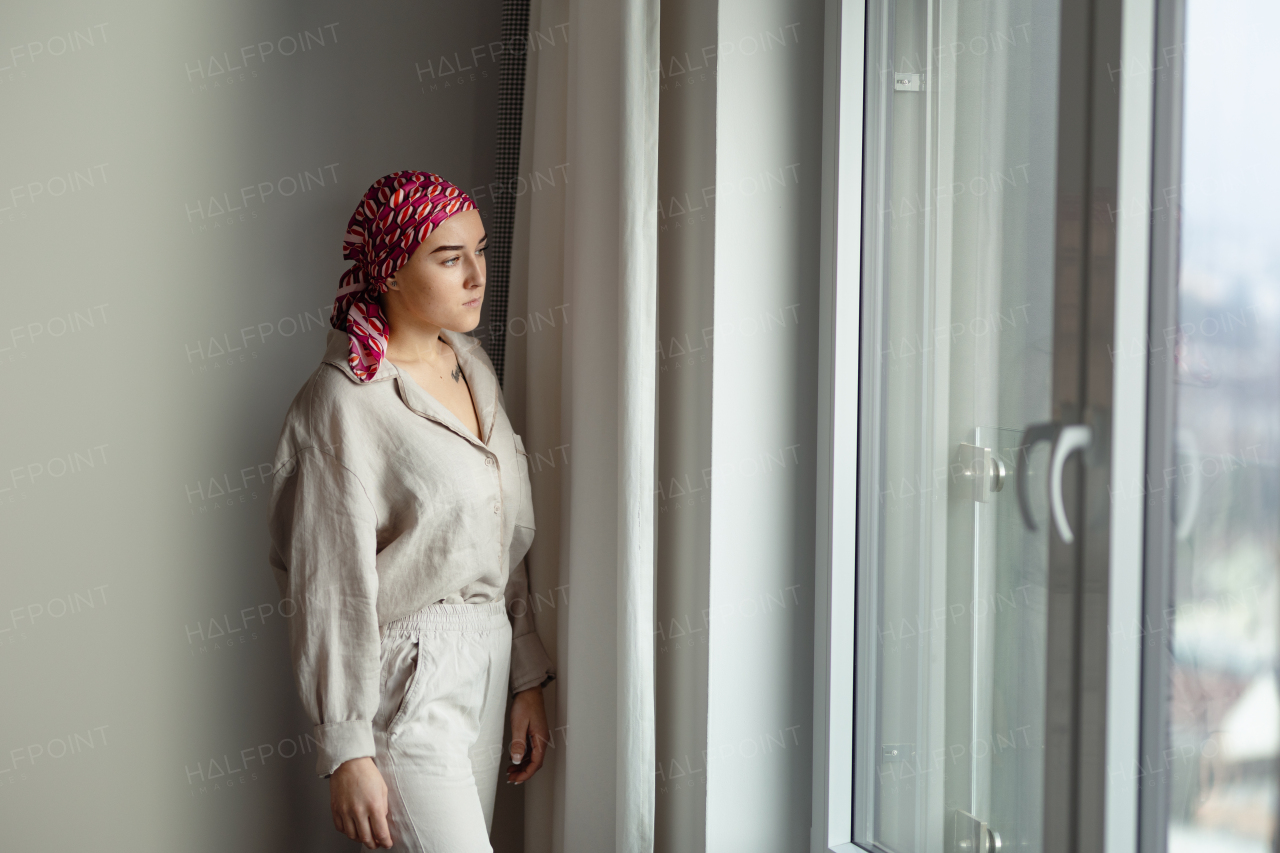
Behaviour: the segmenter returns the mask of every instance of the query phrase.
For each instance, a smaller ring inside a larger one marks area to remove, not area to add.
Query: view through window
[[[1174,353],[1177,371],[1177,481],[1170,725],[1171,766],[1169,848],[1174,853],[1260,853],[1271,850],[1277,806],[1277,761],[1280,756],[1280,699],[1277,692],[1277,625],[1280,620],[1280,289],[1280,173],[1275,146],[1280,134],[1280,112],[1267,105],[1253,82],[1267,79],[1274,63],[1271,37],[1280,30],[1280,6],[1272,0],[1188,0],[1186,23],[1183,186],[1164,195],[1182,207],[1179,327],[1152,345]]]

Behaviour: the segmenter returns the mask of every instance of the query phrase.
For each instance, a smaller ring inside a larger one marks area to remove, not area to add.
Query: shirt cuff
[[[555,674],[550,660],[536,632],[531,632],[513,639],[512,647],[510,683],[512,694],[538,686],[554,678]]]
[[[322,777],[328,777],[345,761],[361,757],[376,757],[376,752],[371,721],[363,720],[350,720],[318,725],[314,728],[317,744],[317,774]]]

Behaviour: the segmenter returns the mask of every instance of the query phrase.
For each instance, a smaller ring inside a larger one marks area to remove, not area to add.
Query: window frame
[[[822,247],[819,313],[819,418],[815,615],[814,778],[811,850],[815,853],[853,853],[861,848],[853,843],[856,583],[857,524],[837,524],[834,519],[858,517],[858,446],[860,353],[866,0],[827,0],[825,20],[822,169]],[[854,424],[854,429],[838,430],[836,424]]]
[[[1175,558],[1174,523],[1169,506],[1162,500],[1147,504],[1145,518],[1144,578],[1139,623],[1142,627],[1139,744],[1132,763],[1137,789],[1137,849],[1143,853],[1163,853],[1167,848],[1170,774],[1166,772],[1170,729],[1169,687],[1172,665],[1171,637],[1165,629],[1173,599],[1173,574]],[[1159,342],[1167,329],[1178,326],[1178,283],[1180,260],[1180,218],[1172,213],[1165,188],[1181,188],[1183,71],[1181,50],[1185,43],[1185,0],[1154,0],[1156,23],[1150,63],[1153,93],[1153,157],[1147,209],[1150,225],[1150,292],[1148,341]],[[1147,483],[1161,483],[1165,471],[1176,465],[1176,368],[1170,359],[1149,359],[1145,461]],[[1173,203],[1180,206],[1180,196]]]

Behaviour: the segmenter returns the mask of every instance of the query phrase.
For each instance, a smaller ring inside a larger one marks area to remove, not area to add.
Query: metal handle
[[[993,494],[1002,491],[1006,477],[1006,470],[1004,464],[991,448],[965,443],[959,445],[958,463],[963,477],[970,483],[972,499],[979,502],[988,502]]]
[[[1003,489],[1007,476],[1006,467],[1003,461],[997,456],[993,456],[991,462],[991,473],[990,488],[992,492],[999,492]]]
[[[1062,495],[1062,473],[1066,460],[1073,452],[1087,448],[1092,440],[1092,429],[1085,425],[1071,425],[1062,428],[1054,447],[1050,475],[1050,494],[1052,514],[1062,542],[1070,544],[1075,540],[1068,521]]]
[[[1074,535],[1069,524],[1062,496],[1062,473],[1067,459],[1073,452],[1087,448],[1092,443],[1092,429],[1085,425],[1073,425],[1063,426],[1055,422],[1034,424],[1027,428],[1023,436],[1023,453],[1018,465],[1017,480],[1019,505],[1024,521],[1030,530],[1038,529],[1030,505],[1027,482],[1027,473],[1031,451],[1035,445],[1043,441],[1051,442],[1053,446],[1051,459],[1049,492],[1051,515],[1062,542],[1069,544],[1074,542]]]
[[[1055,442],[1061,429],[1061,425],[1055,422],[1047,422],[1029,426],[1024,432],[1022,440],[1021,453],[1018,461],[1016,478],[1018,501],[1023,520],[1027,527],[1033,531],[1038,529],[1030,504],[1028,494],[1027,475],[1031,453],[1035,445],[1043,441]]]

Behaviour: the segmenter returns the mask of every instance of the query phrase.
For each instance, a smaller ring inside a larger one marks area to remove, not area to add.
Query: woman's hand
[[[549,730],[544,707],[541,685],[519,692],[515,696],[511,713],[512,737],[510,747],[512,764],[507,769],[508,782],[518,784],[530,778],[543,764],[546,747],[549,741]]]
[[[388,788],[372,758],[363,757],[346,761],[330,776],[331,807],[335,828],[350,838],[361,842],[369,849],[393,847],[387,819],[388,811]]]

